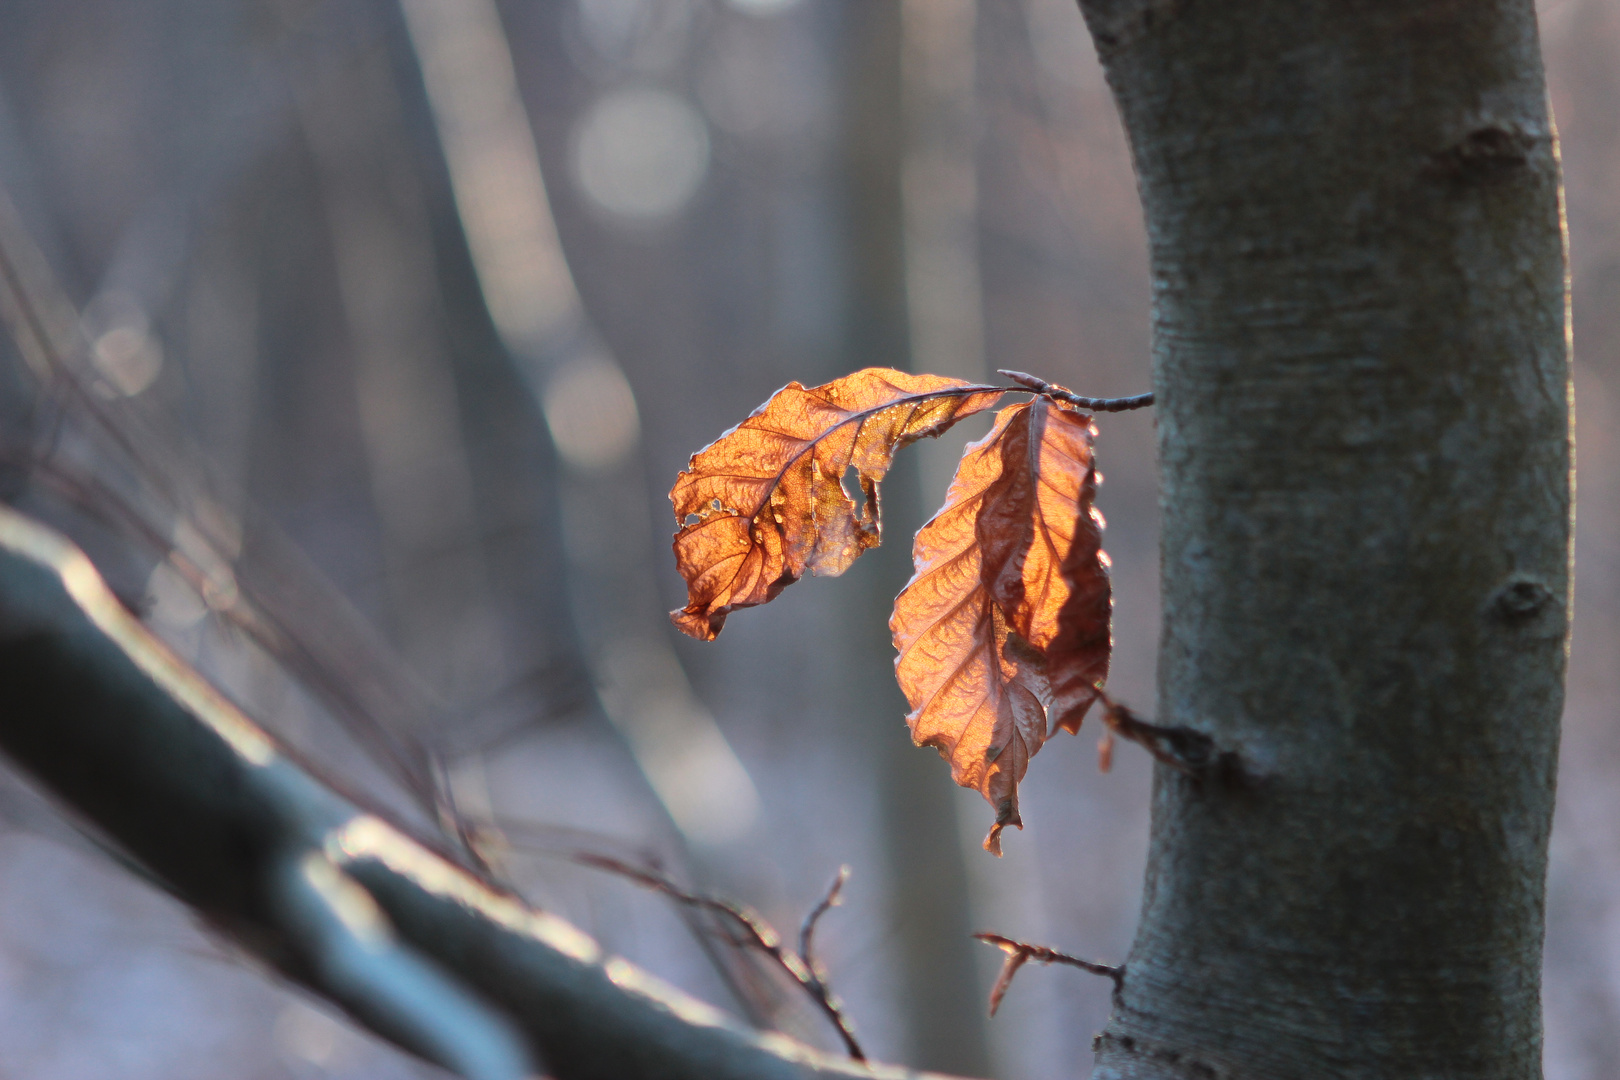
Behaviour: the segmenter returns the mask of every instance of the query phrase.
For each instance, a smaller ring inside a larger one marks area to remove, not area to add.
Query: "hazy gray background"
[[[48,280],[76,313],[73,386],[39,386],[7,341],[0,406],[6,496],[72,530],[160,631],[267,723],[356,790],[423,821],[422,797],[449,798],[511,881],[628,957],[726,1008],[744,1008],[664,901],[557,856],[575,848],[659,859],[675,875],[752,904],[790,931],[842,862],[854,868],[847,901],[820,928],[821,955],[874,1057],[1035,1080],[1082,1073],[1107,1007],[1107,983],[1068,969],[1026,968],[993,1023],[981,1011],[1000,956],[965,935],[988,928],[1103,960],[1123,958],[1133,929],[1146,836],[1148,767],[1133,746],[1099,776],[1092,730],[1053,742],[1033,763],[1004,860],[978,850],[992,813],[930,752],[909,747],[885,628],[890,600],[909,574],[909,534],[938,503],[970,424],[903,460],[886,491],[887,544],[839,579],[801,582],[767,608],[738,613],[712,645],[679,639],[662,615],[685,598],[668,552],[668,486],[687,458],[790,379],[812,384],[873,364],[981,378],[1010,366],[1101,396],[1147,390],[1147,279],[1139,210],[1117,118],[1070,0],[280,0],[5,0],[0,18],[0,179]],[[424,1076],[435,1073],[343,1024],[220,945],[168,899],[125,876],[14,776],[0,786],[0,1074],[37,1078]],[[1549,909],[1546,1070],[1553,1080],[1620,1076],[1620,565],[1615,392],[1620,317],[1620,2],[1551,0],[1542,23],[1569,184],[1581,470],[1575,643]],[[1157,625],[1157,515],[1150,412],[1098,420],[1117,608],[1113,694],[1151,714]],[[234,597],[246,593],[274,608],[307,657],[289,666],[229,625]],[[828,1048],[831,1033],[796,997],[766,983],[747,993],[757,1013]],[[176,572],[171,549],[204,571],[201,591]]]

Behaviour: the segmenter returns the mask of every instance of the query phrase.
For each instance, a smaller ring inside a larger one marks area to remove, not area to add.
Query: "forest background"
[[[791,590],[709,646],[681,640],[663,620],[684,593],[669,558],[667,486],[692,453],[790,379],[813,384],[874,363],[982,380],[996,367],[1027,370],[1093,395],[1148,389],[1146,243],[1120,126],[1077,12],[1067,0],[571,0],[537,4],[159,0],[150,4],[9,2],[0,11],[0,174],[12,236],[27,235],[84,322],[92,405],[41,392],[3,344],[8,495],[50,502],[19,463],[41,453],[106,485],[100,514],[54,510],[167,639],[267,723],[360,790],[415,813],[377,735],[362,736],[210,610],[237,580],[299,598],[291,628],[350,680],[391,741],[427,748],[442,766],[431,778],[527,895],[668,980],[731,1009],[740,1006],[666,900],[564,857],[580,849],[662,864],[793,927],[841,863],[853,869],[844,904],[821,924],[820,953],[873,1057],[967,1073],[1042,1078],[1071,1075],[1106,1015],[1108,983],[1068,970],[1028,970],[988,1024],[982,1002],[1001,957],[966,936],[987,928],[1105,960],[1123,957],[1134,926],[1146,846],[1148,763],[1132,746],[1098,776],[1088,729],[1035,760],[1004,860],[978,851],[988,811],[906,738],[884,622],[909,568],[905,538],[937,504],[972,421],[900,465],[886,491],[887,545],[836,580]],[[0,1072],[30,1078],[435,1075],[269,978],[87,844],[21,779],[6,773],[0,799]],[[1557,1080],[1620,1075],[1620,716],[1620,493],[1605,479],[1620,472],[1620,2],[1556,0],[1541,5],[1543,41],[1568,180],[1581,474],[1574,643],[1549,891],[1546,1075]],[[1099,450],[1116,600],[1113,694],[1152,715],[1158,614],[1156,496],[1151,412],[1102,417]],[[182,551],[199,525],[227,557],[198,596],[155,549],[98,519],[119,500]],[[801,1001],[766,988],[754,1005],[794,1034],[831,1047],[831,1033]],[[90,409],[142,433],[130,462],[75,434]]]

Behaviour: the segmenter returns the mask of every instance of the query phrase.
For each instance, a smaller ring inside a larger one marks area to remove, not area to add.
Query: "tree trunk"
[[[1571,464],[1568,349],[1559,167],[1530,0],[1209,3],[1198,0],[1080,0],[1131,140],[1151,243],[1155,372],[1164,506],[1160,722],[1204,731],[1227,757],[1224,767],[1194,779],[1159,765],[1142,920],[1110,1023],[1097,1042],[1098,1078],[1539,1077],[1544,882],[1570,604]]]

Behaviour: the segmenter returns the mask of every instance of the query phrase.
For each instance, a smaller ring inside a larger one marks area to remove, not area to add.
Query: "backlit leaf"
[[[1002,444],[1011,429],[1028,429],[1028,404],[1002,409],[990,434],[967,448],[942,509],[918,532],[914,547],[915,574],[897,599],[890,625],[897,650],[896,677],[912,708],[906,719],[916,744],[935,747],[950,763],[954,781],[983,793],[998,815],[985,847],[999,853],[999,833],[1006,824],[1020,825],[1016,787],[1045,737],[1044,679],[1032,662],[1040,659],[1031,647],[1014,642],[1008,621],[984,582],[984,553],[976,527],[987,503],[1004,497]]]
[[[677,627],[694,638],[714,639],[731,610],[766,603],[807,572],[823,576],[839,575],[864,551],[880,540],[878,488],[899,446],[943,432],[959,419],[991,407],[1004,391],[949,378],[872,367],[812,389],[790,382],[740,424],[694,456],[669,493],[679,528],[673,543],[678,569],[688,584],[688,605],[670,616]],[[843,484],[844,475],[854,468],[862,496],[859,508]]]
[[[985,848],[999,854],[1001,830],[1009,823],[1021,827],[1016,787],[1047,736],[1047,707],[1070,730],[1076,729],[1107,671],[1109,595],[1105,556],[1099,551],[1101,521],[1091,506],[1097,483],[1092,456],[1093,429],[1090,416],[1039,397],[1034,402],[1002,409],[989,436],[967,448],[942,510],[916,536],[913,579],[897,599],[891,625],[897,650],[896,675],[913,711],[906,717],[916,743],[936,747],[950,763],[956,783],[979,790],[997,811]]]
[[[1107,555],[1101,550],[1102,515],[1093,505],[1099,480],[1092,455],[1096,429],[1089,415],[1039,397],[1030,403],[1028,424],[1010,426],[1002,442],[1003,475],[1001,496],[986,501],[976,528],[984,551],[984,581],[1016,632],[1045,656],[1053,727],[1076,733],[1109,670],[1111,597]]]

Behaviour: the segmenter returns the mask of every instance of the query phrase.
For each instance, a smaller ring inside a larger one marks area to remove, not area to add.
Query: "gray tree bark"
[[[1097,1041],[1097,1078],[1539,1077],[1539,981],[1545,873],[1569,615],[1572,500],[1569,367],[1559,165],[1530,0],[1248,0],[1080,0],[1131,141],[1151,245],[1154,353],[1164,512],[1160,722],[1208,734],[1226,761],[1196,778],[1159,767],[1143,914],[1111,1021]]]

